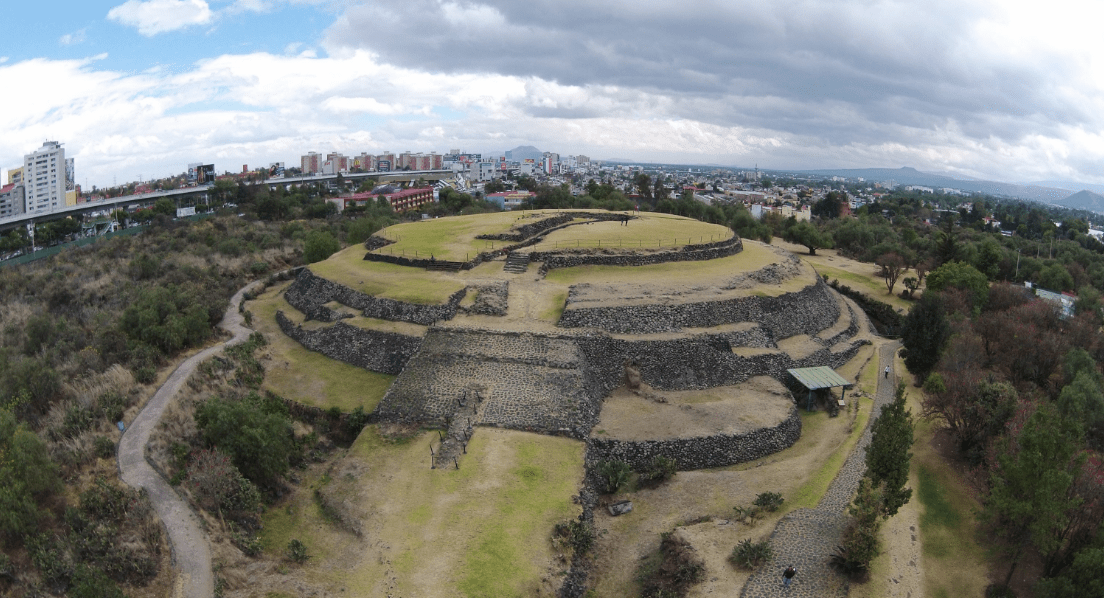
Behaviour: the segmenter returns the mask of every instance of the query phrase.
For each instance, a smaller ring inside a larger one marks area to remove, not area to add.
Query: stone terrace
[[[573,339],[512,332],[445,329],[430,329],[423,343],[421,351],[410,361],[380,403],[376,411],[383,420],[425,423],[440,423],[449,420],[459,407],[465,393],[476,389],[485,398],[473,418],[474,424],[584,437],[597,419],[600,397],[588,391],[584,376],[582,354]]]

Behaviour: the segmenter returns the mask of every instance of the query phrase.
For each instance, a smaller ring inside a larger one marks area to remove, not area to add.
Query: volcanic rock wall
[[[558,325],[567,328],[589,327],[624,334],[647,334],[679,331],[684,328],[705,328],[742,322],[757,322],[777,340],[801,334],[815,334],[840,318],[839,302],[824,281],[818,277],[817,282],[796,293],[789,293],[774,297],[751,296],[724,300],[685,303],[598,307],[572,307],[573,286]]]
[[[376,372],[395,375],[401,372],[410,358],[418,352],[423,339],[395,333],[364,329],[339,322],[327,328],[308,330],[296,325],[280,311],[276,311],[276,320],[282,332],[308,349],[318,352],[331,358]]]
[[[762,458],[792,446],[801,435],[801,420],[796,408],[792,408],[789,417],[775,427],[761,428],[745,434],[718,434],[709,436],[655,440],[630,441],[592,437],[587,440],[587,463],[588,471],[604,460],[619,460],[628,463],[634,470],[642,471],[650,465],[655,457],[662,456],[675,460],[678,470],[683,471],[726,466]]]
[[[344,316],[326,307],[326,303],[334,301],[361,311],[364,316],[393,321],[400,321],[429,326],[440,320],[450,320],[456,315],[457,307],[466,294],[466,288],[451,295],[445,304],[429,305],[416,304],[368,295],[315,275],[309,269],[304,269],[286,291],[284,297],[288,303],[306,315],[307,319],[330,322],[340,319]]]

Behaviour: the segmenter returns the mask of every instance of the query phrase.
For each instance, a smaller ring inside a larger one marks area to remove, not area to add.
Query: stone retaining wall
[[[445,304],[430,305],[416,304],[368,295],[315,275],[305,268],[285,292],[284,297],[289,304],[305,314],[308,320],[331,322],[347,317],[326,307],[326,303],[334,301],[361,311],[364,316],[393,321],[400,321],[429,326],[440,320],[451,320],[456,314],[458,306],[468,289],[462,289],[451,296]]]
[[[723,434],[701,437],[638,441],[630,441],[592,437],[587,440],[588,469],[605,460],[618,460],[626,462],[637,471],[642,471],[649,466],[655,457],[662,456],[672,459],[677,463],[677,469],[683,471],[728,466],[766,457],[793,445],[800,438],[802,423],[796,407],[791,407],[789,416],[776,427],[763,428],[739,435]]]
[[[577,251],[547,251],[530,253],[530,260],[542,262],[539,272],[542,276],[552,269],[574,267],[588,265],[639,266],[682,261],[704,261],[723,258],[736,254],[743,250],[742,240],[735,234],[732,238],[717,242],[695,245],[688,245],[669,251],[641,252],[628,252],[621,250],[588,249]]]
[[[586,381],[585,366],[573,337],[531,334],[505,331],[430,329],[419,351],[392,385],[376,409],[383,421],[441,425],[454,416],[467,393],[479,392],[484,399],[472,424],[484,425],[585,438],[597,420],[602,396],[592,393]]]
[[[306,330],[296,325],[280,311],[276,311],[276,320],[282,332],[308,349],[337,360],[380,373],[396,375],[401,372],[410,358],[418,352],[423,339],[395,333],[363,329],[339,322],[327,328],[312,330]]]
[[[624,364],[630,362],[636,364],[644,381],[655,388],[667,390],[701,389],[738,384],[754,376],[765,375],[784,381],[787,369],[819,366],[840,367],[856,355],[862,346],[869,344],[867,340],[856,341],[839,352],[823,348],[801,359],[795,359],[782,352],[745,357],[734,354],[724,335],[718,334],[698,335],[679,339],[661,340],[622,340],[599,334],[577,338],[587,366],[589,390],[603,397],[621,384]]]
[[[574,216],[567,214],[560,214],[560,215],[543,219],[535,222],[514,228],[505,233],[489,234],[480,235],[476,236],[477,239],[498,240],[520,242],[546,230],[572,221]]]
[[[587,327],[625,334],[646,334],[679,331],[684,328],[706,328],[741,322],[757,322],[777,340],[801,334],[813,335],[835,323],[840,317],[839,302],[824,281],[818,277],[817,282],[798,292],[772,297],[755,296],[693,303],[572,308],[573,287],[568,296],[566,306],[558,323],[561,327],[570,328]]]

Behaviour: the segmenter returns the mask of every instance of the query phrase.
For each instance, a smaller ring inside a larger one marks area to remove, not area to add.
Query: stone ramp
[[[775,552],[772,560],[760,568],[748,581],[741,595],[742,598],[790,598],[794,597],[843,598],[848,595],[848,584],[846,579],[836,573],[830,566],[830,558],[843,532],[848,518],[840,514],[823,511],[819,509],[798,509],[785,516],[777,525],[769,540]],[[790,564],[796,568],[797,574],[789,588],[782,586],[782,573]]]
[[[376,408],[381,420],[446,426],[461,408],[471,389],[478,389],[483,401],[477,412],[471,415],[473,425],[485,425],[584,438],[597,420],[601,397],[588,391],[583,355],[573,338],[514,332],[439,328],[428,332],[417,355],[412,358]]]

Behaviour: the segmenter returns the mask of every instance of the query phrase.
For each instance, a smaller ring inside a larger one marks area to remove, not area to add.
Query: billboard
[[[213,183],[215,178],[214,164],[205,165],[201,163],[188,164],[187,181],[194,184],[202,184]]]
[[[392,165],[390,160],[381,159],[377,161],[377,171],[383,172],[387,172],[391,171]]]
[[[177,218],[181,218],[189,216],[195,216],[196,210],[194,206],[191,207],[177,208],[176,213]]]
[[[272,179],[275,178],[275,179],[284,178],[285,167],[283,162],[279,162],[275,163],[271,163],[268,168],[268,178]]]

